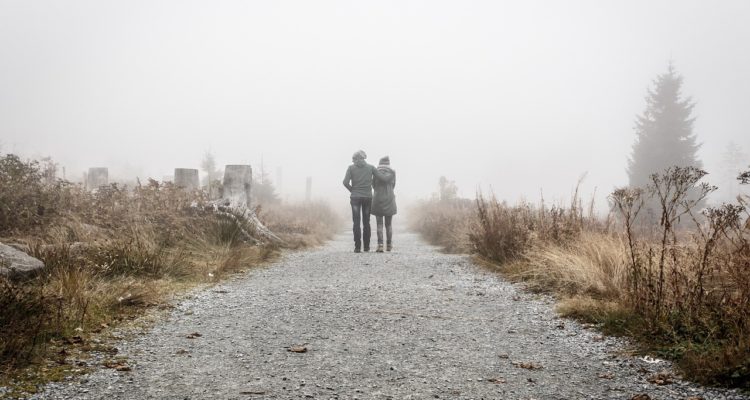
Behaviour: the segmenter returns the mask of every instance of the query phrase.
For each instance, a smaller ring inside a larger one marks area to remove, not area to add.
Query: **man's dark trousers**
[[[368,252],[370,245],[371,232],[370,219],[370,213],[372,201],[372,198],[364,197],[353,197],[350,201],[352,210],[353,228],[353,232],[356,249],[360,249],[362,241],[364,241],[364,249]],[[359,226],[361,221],[362,227]]]

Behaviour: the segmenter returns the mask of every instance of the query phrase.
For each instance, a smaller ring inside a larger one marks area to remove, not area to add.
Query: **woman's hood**
[[[391,168],[388,166],[379,165],[377,168],[380,173],[386,176],[387,181],[391,181],[394,175],[395,175],[395,171]]]

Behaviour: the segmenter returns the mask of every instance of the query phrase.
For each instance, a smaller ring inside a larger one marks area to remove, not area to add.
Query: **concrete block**
[[[199,189],[200,186],[199,181],[199,173],[198,169],[179,168],[175,168],[174,173],[174,184],[179,187],[182,187],[190,191]]]
[[[226,165],[225,168],[223,183],[223,198],[230,201],[233,206],[249,206],[251,198],[250,194],[252,183],[252,167],[249,165]]]
[[[108,168],[100,167],[94,168],[89,168],[87,176],[87,181],[86,186],[88,190],[94,190],[99,188],[103,186],[107,186],[109,184],[108,177]]]

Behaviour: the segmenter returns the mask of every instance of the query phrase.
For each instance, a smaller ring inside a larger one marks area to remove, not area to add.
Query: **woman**
[[[371,212],[376,216],[378,245],[377,252],[383,253],[383,226],[385,226],[387,240],[386,245],[387,252],[392,250],[392,218],[397,212],[394,190],[396,179],[395,171],[391,169],[389,155],[380,159],[377,169],[380,174],[376,174],[372,184],[374,189]]]

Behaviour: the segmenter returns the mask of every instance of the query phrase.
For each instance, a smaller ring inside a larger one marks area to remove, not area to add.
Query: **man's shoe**
[[[379,253],[383,253],[384,251],[384,249],[383,244],[378,244],[378,246],[376,252]]]
[[[363,252],[369,252],[370,250],[370,248],[369,247],[365,247],[363,250],[365,251]]]
[[[388,243],[390,244],[387,244],[387,251],[390,252],[392,251],[392,244]]]
[[[355,248],[354,251],[354,253],[361,253],[361,252],[360,248]]]

